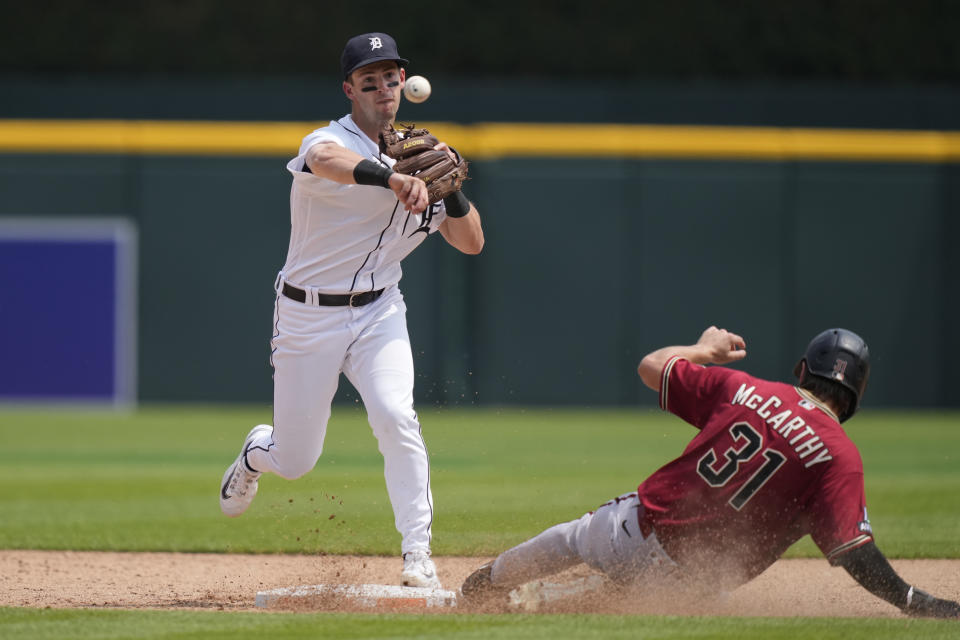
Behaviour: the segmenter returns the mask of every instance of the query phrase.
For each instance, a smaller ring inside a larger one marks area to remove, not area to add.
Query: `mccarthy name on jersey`
[[[803,465],[807,468],[832,459],[829,449],[803,417],[794,414],[792,408],[776,412],[785,403],[774,394],[766,398],[754,392],[757,385],[749,386],[743,382],[732,399],[731,404],[744,406],[753,410],[761,418],[793,448],[800,460],[810,459]],[[805,398],[798,403],[806,409],[812,409],[815,405],[813,401]]]

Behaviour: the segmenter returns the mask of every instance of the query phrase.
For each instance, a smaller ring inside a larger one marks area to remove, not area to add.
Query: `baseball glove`
[[[447,152],[432,148],[438,143],[438,139],[423,128],[415,128],[411,125],[402,127],[400,131],[389,125],[380,133],[380,143],[381,151],[398,162],[392,168],[396,172],[417,176],[427,184],[429,202],[432,204],[461,189],[463,181],[467,179],[468,163],[456,151],[450,148],[457,160],[452,160]]]

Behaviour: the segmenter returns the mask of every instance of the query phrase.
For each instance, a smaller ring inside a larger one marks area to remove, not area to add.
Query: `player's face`
[[[353,102],[355,110],[359,110],[365,119],[382,122],[393,120],[399,107],[400,96],[405,80],[405,71],[392,61],[383,61],[364,66],[353,72],[348,80],[344,84],[344,90],[349,99]]]

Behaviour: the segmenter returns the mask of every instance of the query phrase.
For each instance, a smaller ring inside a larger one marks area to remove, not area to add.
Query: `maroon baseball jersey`
[[[786,384],[766,381],[725,367],[704,367],[675,356],[666,363],[661,374],[660,406],[700,429],[680,457],[659,469],[637,488],[645,509],[640,526],[652,527],[667,553],[682,566],[692,568],[711,567],[728,588],[750,580],[776,561],[790,545],[808,533],[831,563],[842,554],[873,540],[866,513],[862,462],[859,453],[831,411],[805,390]]]

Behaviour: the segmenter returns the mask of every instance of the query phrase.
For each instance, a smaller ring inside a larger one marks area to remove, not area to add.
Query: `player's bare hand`
[[[429,203],[428,198],[428,193],[426,185],[422,179],[404,174],[396,172],[390,175],[389,182],[390,187],[406,210],[416,213],[422,213],[426,208]]]
[[[441,142],[436,145],[434,145],[434,149],[440,151],[445,151],[452,161],[457,162],[457,158],[455,154],[446,142]]]
[[[723,364],[743,359],[746,355],[745,342],[742,337],[726,330],[712,326],[704,331],[697,343],[699,347],[705,349],[710,361],[715,364]]]

